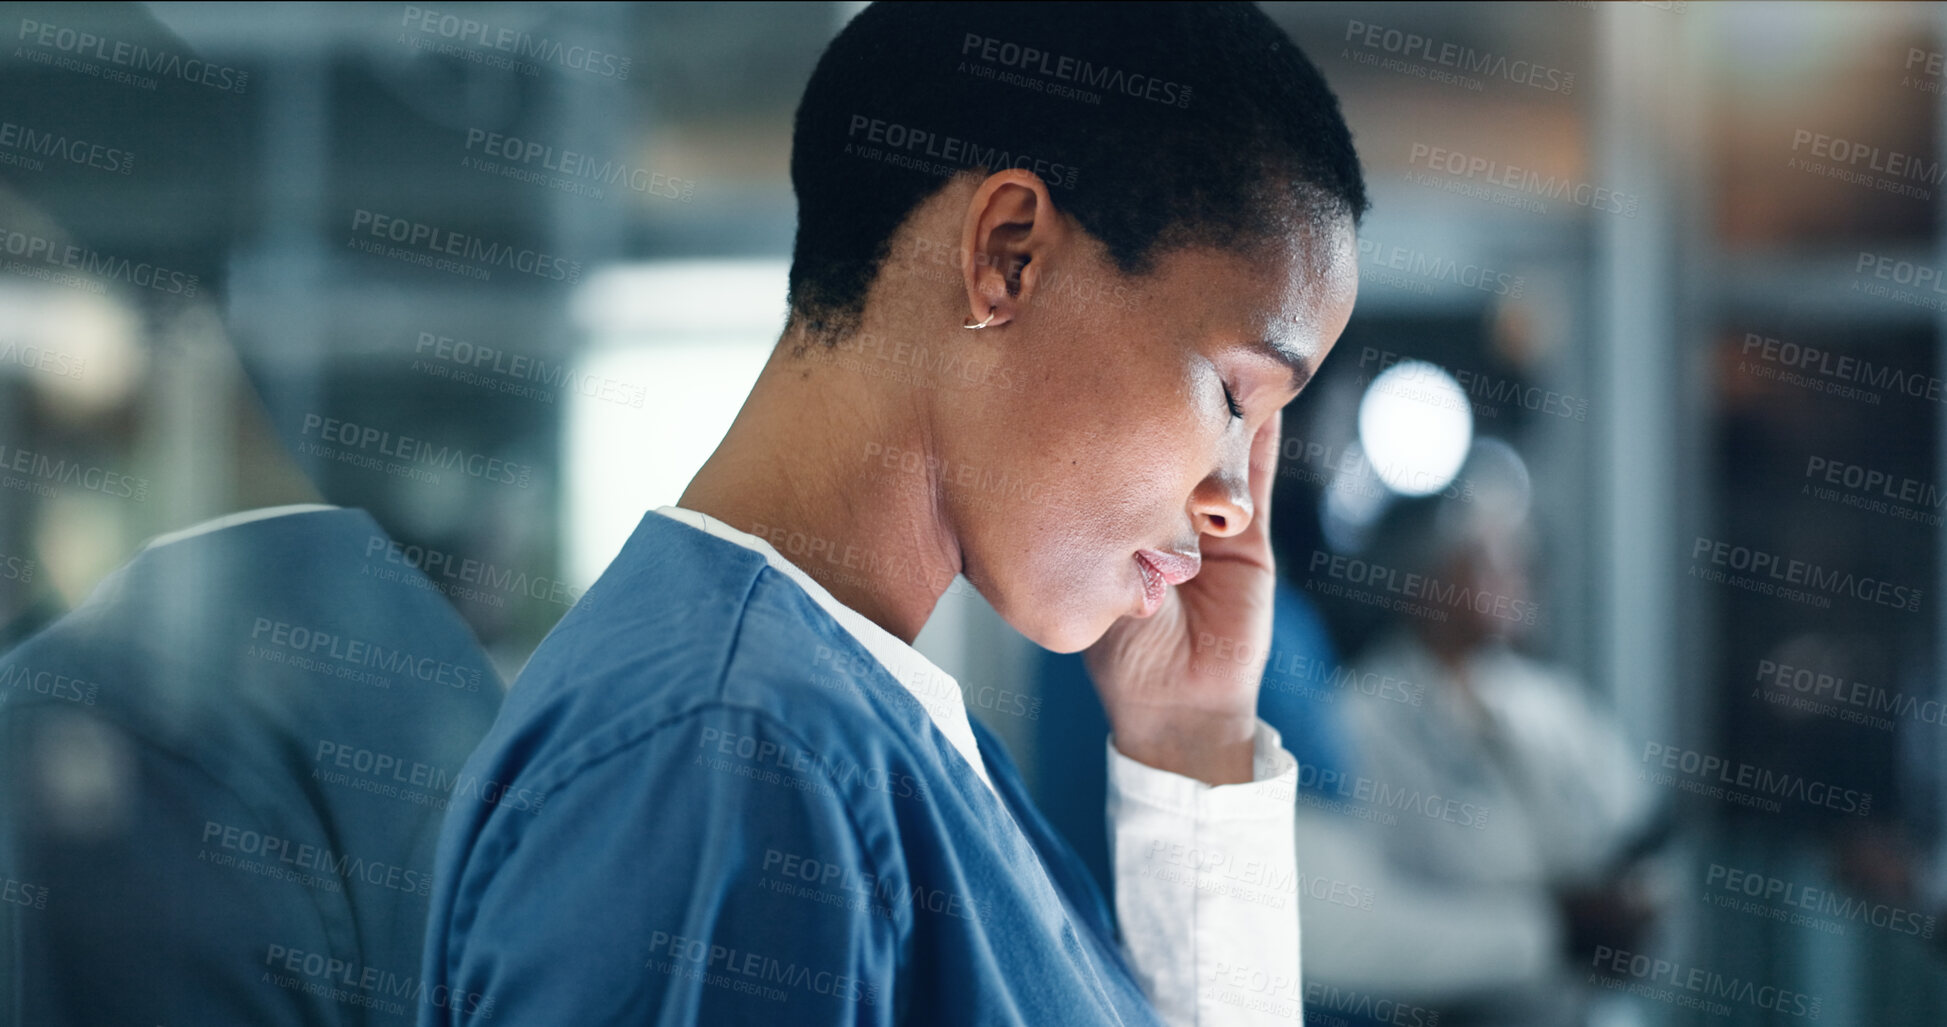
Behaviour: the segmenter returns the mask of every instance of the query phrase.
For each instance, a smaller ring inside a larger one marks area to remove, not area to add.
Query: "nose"
[[[1236,535],[1248,528],[1255,511],[1249,488],[1248,444],[1229,456],[1222,465],[1201,481],[1192,492],[1189,508],[1193,524],[1198,532],[1222,538]]]

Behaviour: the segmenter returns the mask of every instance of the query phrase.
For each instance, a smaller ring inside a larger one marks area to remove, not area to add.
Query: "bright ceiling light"
[[[1408,359],[1386,369],[1372,381],[1360,403],[1358,421],[1361,446],[1377,477],[1389,488],[1402,496],[1427,496],[1445,489],[1453,480],[1466,457],[1472,438],[1472,417],[1467,396],[1454,377],[1433,363]]]

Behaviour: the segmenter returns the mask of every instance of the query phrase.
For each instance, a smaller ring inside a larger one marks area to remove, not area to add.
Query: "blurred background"
[[[1266,4],[1340,94],[1375,202],[1361,234],[1359,307],[1323,374],[1288,411],[1275,517],[1287,595],[1264,700],[1301,762],[1301,874],[1291,891],[1306,913],[1307,1005],[1313,1023],[1932,1024],[1947,1020],[1946,690],[1940,687],[1947,500],[1947,252],[1940,229],[1947,15],[1933,5],[1567,4]],[[310,500],[368,509],[461,612],[508,681],[650,508],[673,501],[729,424],[781,328],[794,207],[788,176],[792,110],[821,49],[856,4],[232,4],[0,5],[0,654],[75,605],[149,538],[241,509]],[[1001,733],[1059,824],[1100,869],[1101,807],[1069,770],[1101,766],[1099,714],[1071,664],[1043,658],[962,585],[946,594],[918,646],[962,681],[972,711]],[[562,44],[523,51],[490,45],[503,32]],[[1463,949],[1482,966],[1433,966]]]

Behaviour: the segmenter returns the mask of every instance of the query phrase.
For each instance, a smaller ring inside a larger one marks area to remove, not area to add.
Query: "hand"
[[[1258,691],[1270,644],[1275,574],[1269,527],[1270,502],[1280,446],[1281,416],[1272,416],[1250,440],[1249,485],[1253,513],[1245,530],[1227,537],[1202,536],[1202,571],[1193,579],[1167,590],[1162,606],[1151,618],[1122,617],[1085,653],[1085,661],[1109,719],[1118,751],[1137,761],[1215,785],[1251,781]]]

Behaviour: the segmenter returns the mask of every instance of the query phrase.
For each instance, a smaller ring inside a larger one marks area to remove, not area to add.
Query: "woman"
[[[676,505],[650,513],[602,577],[536,652],[466,772],[547,797],[539,814],[456,802],[441,838],[422,987],[478,999],[441,1007],[426,1022],[597,1023],[1209,1023],[1293,1020],[1300,1004],[1290,819],[1296,765],[1254,713],[1275,582],[1266,520],[1280,416],[1344,329],[1356,290],[1354,230],[1366,203],[1358,163],[1332,93],[1286,35],[1251,5],[885,5],[862,11],[823,54],[797,112],[791,171],[800,206],[788,325],[732,428]],[[1004,751],[968,719],[957,684],[910,646],[954,576],[963,575],[1023,635],[1055,651],[1083,650],[1108,717],[1115,914],[1031,806]]]

